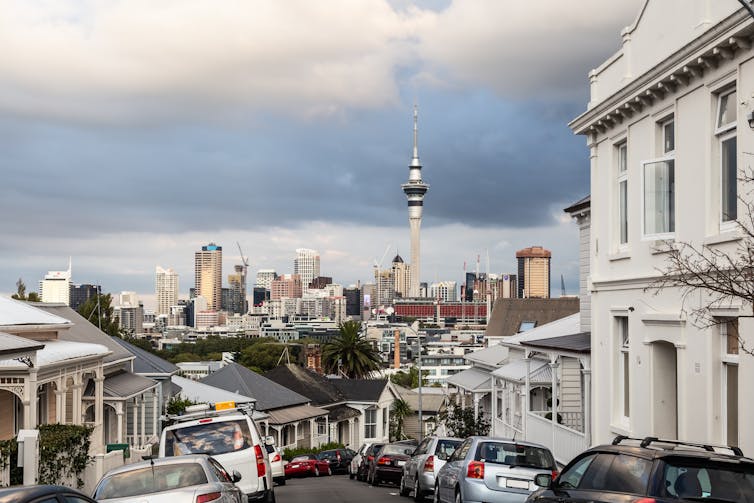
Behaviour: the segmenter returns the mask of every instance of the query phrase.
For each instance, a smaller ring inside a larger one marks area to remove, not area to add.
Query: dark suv
[[[598,446],[585,451],[571,461],[554,481],[547,475],[538,475],[534,483],[544,488],[531,494],[526,502],[557,502],[666,503],[682,501],[707,501],[711,503],[754,503],[754,459],[744,457],[739,447],[721,447],[670,440],[660,440],[654,437],[640,439],[617,436],[611,445]]]
[[[333,473],[347,473],[351,460],[356,453],[350,449],[344,448],[339,449],[335,449],[322,451],[316,456],[321,460],[326,460],[330,463],[330,467]]]

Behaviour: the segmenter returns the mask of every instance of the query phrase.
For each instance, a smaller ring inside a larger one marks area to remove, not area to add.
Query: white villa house
[[[748,348],[754,347],[754,322],[751,305],[736,298],[715,302],[707,292],[697,290],[688,295],[676,288],[657,289],[652,286],[666,266],[669,249],[684,242],[701,249],[733,255],[748,241],[736,223],[752,219],[745,203],[751,201],[750,189],[738,179],[741,170],[751,168],[754,149],[754,48],[754,18],[735,0],[646,0],[632,25],[623,30],[621,48],[589,74],[591,98],[586,111],[569,124],[574,133],[585,136],[590,152],[592,222],[589,242],[592,350],[592,443],[609,442],[615,435],[650,436],[740,446],[747,455],[754,451],[754,392],[754,357],[743,352],[737,334]],[[707,306],[716,323],[702,323],[690,313]]]

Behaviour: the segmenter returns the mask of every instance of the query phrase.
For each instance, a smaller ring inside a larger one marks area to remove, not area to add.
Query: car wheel
[[[411,490],[407,488],[405,482],[405,475],[401,477],[399,489],[399,493],[400,495],[405,497],[409,495]]]
[[[318,467],[315,467],[314,472],[314,476],[319,478],[320,474]]]
[[[418,473],[417,476],[414,486],[414,500],[417,502],[423,502],[425,498],[425,496],[420,487],[419,482]]]

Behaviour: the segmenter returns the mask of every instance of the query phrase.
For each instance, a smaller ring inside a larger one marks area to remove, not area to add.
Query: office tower
[[[270,293],[269,289],[262,287],[257,286],[253,288],[253,292],[252,303],[253,306],[261,306],[263,302],[270,300]]]
[[[41,301],[45,303],[59,303],[70,304],[70,296],[72,272],[71,260],[69,258],[69,268],[65,271],[48,271],[43,280],[39,281],[39,291]]]
[[[278,277],[274,269],[259,269],[257,273],[256,282],[256,286],[264,288],[268,290],[271,288],[271,282]]]
[[[407,183],[401,185],[407,198],[410,229],[411,275],[410,280],[409,297],[418,297],[420,292],[420,277],[421,273],[420,256],[420,230],[422,218],[423,204],[424,197],[429,187],[422,179],[421,171],[422,167],[418,155],[418,111],[415,105],[414,114],[413,156],[409,168],[409,178]]]
[[[350,286],[344,289],[344,295],[346,299],[346,316],[361,316],[361,293],[360,288],[354,286]]]
[[[207,309],[212,310],[219,310],[221,306],[222,294],[222,247],[210,242],[208,245],[202,247],[201,251],[195,252],[195,295],[203,297],[207,303]]]
[[[405,263],[400,255],[396,255],[392,262],[392,269],[394,284],[395,297],[409,297],[411,275],[411,270],[408,264]]]
[[[432,299],[436,299],[448,302],[454,302],[458,300],[457,293],[457,283],[454,281],[443,281],[445,282],[432,283],[429,288],[429,297]]]
[[[294,274],[300,275],[301,283],[304,287],[308,287],[313,279],[320,276],[320,258],[319,253],[315,250],[302,248],[296,249],[296,257],[294,260]]]
[[[498,286],[497,290],[498,298],[518,298],[517,275],[513,274],[502,274],[498,279]]]
[[[540,246],[533,246],[528,248],[517,251],[516,256],[518,263],[518,298],[550,298],[550,268],[551,252]]]
[[[172,268],[164,269],[160,266],[156,266],[155,273],[155,287],[157,306],[155,313],[158,315],[169,315],[171,307],[177,304],[178,299],[179,285],[178,274]]]
[[[69,304],[72,309],[76,310],[91,298],[95,298],[102,288],[98,285],[86,284],[80,285],[71,285],[70,289]]]
[[[297,274],[291,275],[282,275],[272,281],[270,300],[277,300],[283,298],[301,298],[303,293],[301,277]]]
[[[234,268],[235,273],[228,276],[229,292],[227,305],[224,305],[224,310],[231,313],[245,314],[248,310],[248,304],[246,298],[246,273],[243,265],[235,265]]]
[[[392,269],[380,270],[375,268],[374,272],[375,276],[376,292],[377,297],[375,301],[374,305],[378,307],[384,307],[392,305],[395,297],[394,284]]]

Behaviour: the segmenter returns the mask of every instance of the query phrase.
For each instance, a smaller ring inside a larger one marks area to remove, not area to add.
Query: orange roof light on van
[[[215,409],[216,411],[227,410],[232,409],[236,407],[236,405],[234,401],[226,401],[222,402],[216,402],[215,405]]]

